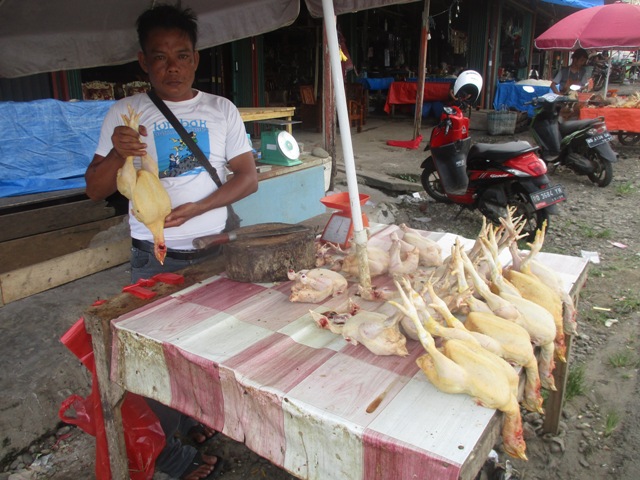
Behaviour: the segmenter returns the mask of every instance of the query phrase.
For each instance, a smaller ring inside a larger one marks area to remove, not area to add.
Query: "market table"
[[[474,478],[500,434],[501,413],[476,405],[470,396],[444,394],[432,386],[414,362],[425,351],[418,342],[408,341],[408,357],[382,357],[371,354],[366,348],[349,344],[341,337],[317,327],[308,311],[346,310],[349,297],[355,298],[356,284],[351,284],[348,293],[325,301],[321,305],[288,302],[291,283],[269,284],[237,283],[218,273],[195,283],[186,276],[191,286],[125,313],[120,299],[112,306],[97,307],[86,317],[93,337],[104,405],[117,405],[123,389],[150,397],[183,412],[238,441],[244,442],[250,449],[301,479],[439,479]],[[577,295],[586,275],[587,263],[583,258],[541,253],[538,259],[559,273],[567,290]],[[399,227],[376,225],[369,244],[388,249],[391,235]],[[458,237],[452,234],[423,232],[448,251]],[[394,309],[387,304],[357,300],[364,309],[391,313]],[[104,417],[117,420],[106,425],[109,438],[118,438],[118,417],[111,412]],[[109,442],[112,465],[120,460],[112,458],[124,451]],[[376,286],[390,285],[390,280],[373,279]],[[108,382],[108,358],[111,354],[111,379],[114,383]],[[502,252],[503,265],[508,263],[508,252]],[[109,313],[103,307],[118,315],[109,323]],[[558,382],[560,397],[565,383]],[[109,333],[114,341],[110,351]],[[203,271],[193,273],[201,279]]]
[[[408,104],[415,105],[417,96],[417,82],[408,81],[410,82],[394,82],[390,85],[385,104],[384,111],[393,115],[395,105],[404,104]],[[426,81],[424,87],[424,103],[439,101],[444,103],[450,99],[449,93],[452,86],[452,82],[456,79],[452,79],[452,81]]]
[[[493,106],[495,110],[498,110],[514,108],[520,111],[526,111],[529,117],[533,117],[535,108],[531,105],[526,105],[526,103],[531,101],[532,99],[552,92],[550,86],[530,85],[534,92],[527,92],[521,87],[528,84],[517,84],[513,82],[499,82],[497,86]]]
[[[267,120],[270,119],[283,118],[290,122],[292,119],[295,111],[295,107],[238,107],[243,122]],[[292,125],[288,124],[286,128],[289,133],[292,133]]]
[[[634,108],[593,107],[582,107],[580,110],[580,119],[593,119],[601,116],[604,117],[608,131],[623,131],[627,132],[640,133],[640,109]]]
[[[579,119],[592,119],[598,117],[604,117],[606,126],[610,132],[618,134],[618,140],[624,145],[636,145],[640,140],[640,109],[636,108],[590,107],[592,106],[582,106],[580,109]]]

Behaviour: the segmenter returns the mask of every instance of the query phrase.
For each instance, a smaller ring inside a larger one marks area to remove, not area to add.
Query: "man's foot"
[[[200,423],[198,423],[189,429],[187,433],[187,437],[194,442],[198,444],[202,444],[214,436],[217,432],[205,425]]]
[[[182,480],[205,480],[217,478],[222,467],[222,463],[218,457],[204,454],[197,452],[191,464],[190,464],[180,478]]]

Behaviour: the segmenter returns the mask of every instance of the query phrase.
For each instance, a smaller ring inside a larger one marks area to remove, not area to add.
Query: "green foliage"
[[[629,314],[634,312],[640,309],[640,293],[627,289],[622,291],[620,295],[616,299],[615,307],[615,311],[621,314]]]
[[[585,370],[585,365],[581,364],[569,369],[565,392],[565,401],[569,401],[577,396],[583,395],[586,390]]]
[[[389,175],[399,179],[413,183],[418,183],[420,180],[420,176],[416,174],[405,173],[402,173],[398,174],[391,174]]]
[[[613,234],[611,230],[607,228],[603,229],[598,229],[590,225],[589,225],[583,223],[579,224],[578,223],[579,233],[583,236],[587,238],[608,239],[611,238]]]
[[[627,350],[624,350],[609,356],[609,364],[615,368],[634,367],[638,365],[638,359],[633,355],[631,351]]]
[[[632,194],[635,190],[635,189],[634,185],[630,182],[625,182],[625,183],[617,185],[616,184],[615,191],[620,196]]]
[[[607,414],[605,421],[604,436],[609,437],[617,427],[620,421],[620,416],[616,411],[612,411]]]

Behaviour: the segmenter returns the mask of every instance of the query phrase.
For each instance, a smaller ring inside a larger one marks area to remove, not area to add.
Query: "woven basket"
[[[489,135],[499,135],[514,134],[517,120],[517,112],[505,111],[496,111],[487,113],[487,127]]]

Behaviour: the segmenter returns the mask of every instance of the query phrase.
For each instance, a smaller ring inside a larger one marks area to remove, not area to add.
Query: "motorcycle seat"
[[[471,148],[468,155],[469,160],[476,158],[486,159],[501,162],[503,162],[513,158],[515,154],[519,155],[528,152],[535,151],[539,148],[531,145],[528,141],[514,141],[500,144],[480,143],[474,144]]]
[[[569,134],[589,127],[597,123],[598,123],[599,119],[586,119],[584,120],[572,120],[559,123],[559,130],[562,136],[565,136]]]

